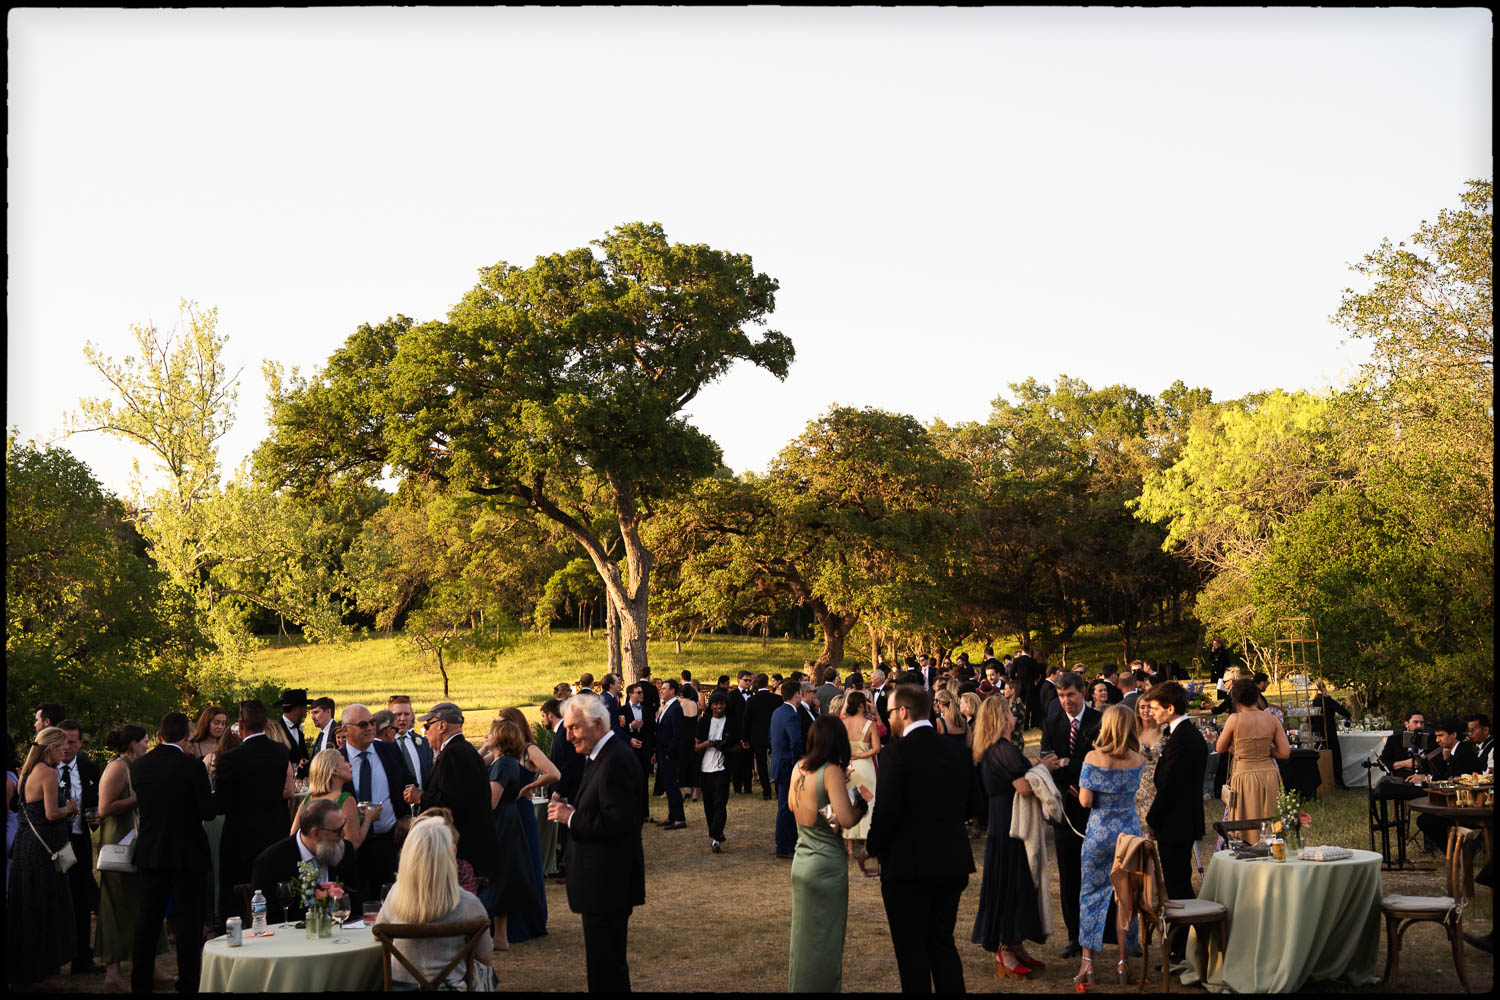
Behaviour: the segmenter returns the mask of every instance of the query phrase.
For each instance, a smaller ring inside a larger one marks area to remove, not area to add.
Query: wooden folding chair
[[[1141,919],[1142,968],[1139,983],[1140,992],[1145,992],[1149,979],[1152,934],[1159,931],[1161,936],[1161,963],[1164,992],[1170,992],[1171,981],[1170,942],[1177,931],[1199,926],[1198,949],[1200,966],[1206,976],[1208,968],[1208,933],[1210,929],[1221,954],[1227,949],[1227,909],[1219,902],[1198,899],[1168,900],[1157,844],[1149,840],[1143,845],[1151,867],[1148,877],[1154,880],[1155,892],[1149,894],[1143,891],[1136,893],[1137,909]],[[1148,907],[1148,896],[1154,901],[1155,909]]]
[[[474,984],[475,950],[482,934],[490,929],[489,919],[474,919],[432,924],[377,923],[372,926],[372,935],[381,943],[384,984],[385,991],[390,992],[392,987],[392,955],[396,958],[413,977],[420,991],[436,991],[462,960],[465,964],[465,987],[472,992]],[[398,939],[428,939],[460,936],[467,937],[465,944],[443,969],[430,979],[414,966],[394,945]]]
[[[1218,836],[1225,841],[1226,845],[1236,838],[1231,837],[1231,833],[1240,833],[1253,831],[1258,833],[1262,823],[1269,827],[1275,820],[1271,817],[1239,820],[1213,822],[1212,827]],[[1236,839],[1245,839],[1241,837]]]
[[[1472,992],[1467,982],[1463,956],[1462,915],[1469,899],[1463,894],[1466,887],[1472,887],[1473,861],[1479,837],[1478,831],[1456,826],[1450,829],[1447,847],[1448,885],[1451,895],[1443,897],[1388,895],[1381,900],[1380,910],[1386,922],[1387,938],[1387,960],[1385,972],[1378,989],[1384,991],[1399,973],[1399,956],[1404,933],[1417,923],[1434,922],[1442,925],[1449,940],[1459,981],[1466,992]]]

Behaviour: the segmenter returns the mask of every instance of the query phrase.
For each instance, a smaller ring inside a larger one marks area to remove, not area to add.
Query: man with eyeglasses
[[[403,797],[403,790],[415,781],[395,744],[375,740],[375,724],[367,706],[352,703],[341,714],[346,743],[343,752],[351,767],[352,779],[343,789],[355,796],[357,802],[381,806],[380,811],[357,852],[360,883],[368,899],[378,899],[380,886],[392,882],[399,858],[397,831],[403,836],[410,821],[410,807]]]
[[[359,888],[359,876],[355,850],[344,838],[344,818],[338,804],[324,799],[314,799],[303,809],[296,833],[271,845],[255,859],[251,880],[251,892],[261,890],[268,902],[267,920],[272,924],[286,919],[276,889],[278,883],[297,880],[301,861],[312,861],[317,865],[319,881],[334,881],[343,885],[351,894],[351,910],[360,911],[360,898],[378,899],[378,884],[374,896],[363,895]],[[300,900],[292,904],[293,911],[301,909]]]

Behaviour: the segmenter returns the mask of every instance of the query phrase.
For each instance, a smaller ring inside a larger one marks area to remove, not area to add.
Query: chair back
[[[378,923],[372,926],[372,935],[381,943],[384,988],[388,993],[391,989],[391,960],[393,955],[412,976],[421,991],[436,991],[462,960],[465,964],[465,984],[467,990],[473,990],[475,953],[481,935],[489,930],[490,922],[486,917],[441,923],[423,924]],[[394,945],[398,939],[422,939],[466,936],[466,942],[446,966],[430,979],[414,966]]]
[[[1450,828],[1447,849],[1447,867],[1449,894],[1454,899],[1457,910],[1461,914],[1467,903],[1467,890],[1472,885],[1474,859],[1480,835],[1476,830],[1456,825]]]
[[[1227,821],[1217,821],[1212,824],[1212,829],[1228,844],[1232,839],[1230,833],[1253,831],[1258,832],[1263,823],[1268,825],[1274,822],[1274,818],[1270,817]]]

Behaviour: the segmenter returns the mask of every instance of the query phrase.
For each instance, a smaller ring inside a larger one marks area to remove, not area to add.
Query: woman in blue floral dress
[[[1111,872],[1118,835],[1142,833],[1135,802],[1146,758],[1140,751],[1136,713],[1122,704],[1106,707],[1093,750],[1086,755],[1079,779],[1080,803],[1091,810],[1082,848],[1079,941],[1083,956],[1076,982],[1081,988],[1092,981],[1094,953],[1102,949],[1105,925],[1112,897]],[[1116,941],[1120,952],[1116,971],[1120,982],[1127,982],[1125,933],[1131,914],[1117,914]]]

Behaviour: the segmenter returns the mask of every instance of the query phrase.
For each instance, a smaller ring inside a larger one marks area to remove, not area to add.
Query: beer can
[[[226,942],[228,947],[238,947],[242,945],[242,919],[239,917],[231,917],[226,920]]]
[[[1279,837],[1271,839],[1270,844],[1271,856],[1275,862],[1285,862],[1287,857],[1285,841]]]

